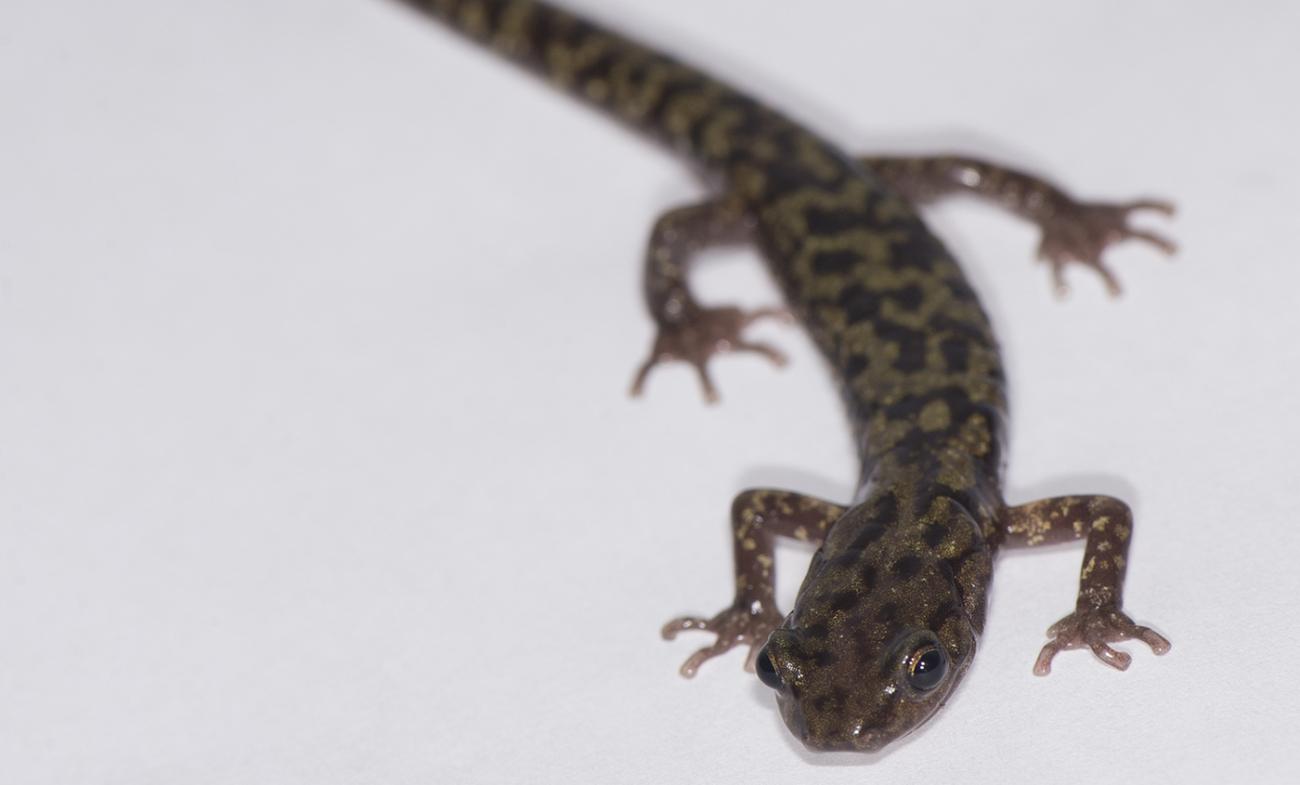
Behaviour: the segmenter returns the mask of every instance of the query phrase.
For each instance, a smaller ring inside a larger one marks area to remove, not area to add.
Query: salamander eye
[[[760,681],[772,689],[780,689],[783,685],[781,678],[776,669],[769,655],[767,647],[764,647],[757,656],[755,663],[755,668]]]
[[[944,677],[947,671],[948,659],[942,648],[934,644],[928,644],[918,649],[908,660],[907,671],[907,679],[911,687],[920,692],[927,692],[937,687]]]

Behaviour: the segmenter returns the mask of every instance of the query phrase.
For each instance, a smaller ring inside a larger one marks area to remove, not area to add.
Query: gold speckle
[[[751,515],[742,514],[742,518],[740,523],[735,530],[735,535],[738,540],[743,540],[749,538],[749,533],[755,524]]]
[[[975,414],[964,422],[959,436],[960,443],[973,454],[978,457],[982,457],[988,454],[992,443],[992,437],[988,421],[983,415]]]
[[[919,424],[923,431],[932,432],[945,429],[951,424],[951,412],[947,403],[940,399],[929,401],[922,409],[919,416]]]
[[[827,148],[814,137],[806,133],[800,133],[795,140],[795,152],[798,159],[813,175],[827,181],[832,180],[840,173],[840,166],[827,153]]]
[[[598,102],[604,101],[609,96],[609,85],[605,80],[597,78],[591,80],[586,84],[585,91],[586,95],[592,100]]]
[[[748,199],[756,199],[761,196],[766,187],[767,177],[758,167],[742,166],[733,171],[732,180],[737,191],[744,197]]]
[[[765,161],[775,161],[780,155],[780,151],[777,145],[767,138],[759,138],[752,143],[749,150],[757,159]]]
[[[488,22],[484,7],[478,2],[466,2],[460,13],[460,24],[469,35],[475,37],[480,37],[488,33]]]
[[[687,137],[693,125],[709,113],[717,96],[717,91],[712,86],[698,93],[694,92],[685,94],[672,99],[665,111],[665,126],[670,133],[680,138]]]
[[[533,8],[529,4],[511,3],[502,15],[497,32],[492,43],[498,50],[511,57],[521,57],[529,53],[529,42],[527,34],[527,28]]]

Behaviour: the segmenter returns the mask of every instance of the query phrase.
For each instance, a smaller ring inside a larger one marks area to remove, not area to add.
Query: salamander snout
[[[782,717],[793,734],[810,750],[875,753],[922,725],[944,701],[961,678],[969,661],[964,653],[973,650],[973,635],[966,629],[963,641],[948,640],[934,631],[922,627],[898,632],[878,648],[860,645],[822,649],[798,630],[783,628],[774,632],[756,658],[755,669],[760,680],[775,691]]]

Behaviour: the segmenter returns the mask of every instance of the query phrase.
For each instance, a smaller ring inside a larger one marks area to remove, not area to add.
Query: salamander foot
[[[1171,203],[1155,200],[1140,200],[1125,204],[1087,203],[1070,200],[1061,205],[1050,215],[1040,220],[1043,234],[1038,253],[1039,258],[1051,265],[1054,285],[1058,296],[1063,296],[1069,291],[1064,279],[1064,268],[1073,261],[1094,269],[1103,279],[1110,294],[1114,297],[1122,291],[1117,279],[1101,260],[1102,254],[1109,245],[1131,239],[1145,242],[1168,254],[1176,252],[1176,244],[1161,234],[1129,226],[1129,218],[1137,211],[1154,211],[1170,217],[1176,211]]]
[[[775,609],[756,601],[748,605],[738,604],[731,606],[709,620],[699,617],[679,617],[668,622],[660,631],[664,640],[673,640],[680,631],[697,630],[715,633],[718,639],[713,644],[699,649],[684,662],[680,669],[681,676],[688,678],[693,677],[702,663],[725,652],[738,645],[749,645],[750,649],[744,665],[745,669],[752,672],[758,652],[781,621],[781,617]]]
[[[1057,653],[1064,650],[1089,647],[1098,658],[1108,665],[1122,671],[1128,669],[1132,657],[1125,652],[1113,649],[1108,643],[1136,639],[1145,642],[1156,655],[1163,655],[1172,648],[1169,641],[1149,628],[1135,624],[1128,616],[1114,606],[1077,611],[1065,617],[1050,627],[1046,635],[1052,638],[1041,650],[1034,667],[1035,675],[1045,676],[1050,673],[1052,660]]]
[[[661,321],[651,352],[636,374],[629,394],[635,397],[641,394],[647,377],[655,366],[668,360],[679,360],[691,364],[698,373],[706,401],[713,404],[720,398],[707,370],[707,362],[714,354],[726,352],[750,352],[760,354],[779,367],[787,362],[785,355],[768,344],[748,341],[742,335],[744,329],[760,319],[771,318],[789,322],[792,318],[788,310],[781,308],[763,308],[748,313],[734,307],[703,308],[698,306],[688,306],[679,317],[671,321]]]

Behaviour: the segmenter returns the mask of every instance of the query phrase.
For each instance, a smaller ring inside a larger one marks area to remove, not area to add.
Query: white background
[[[722,405],[705,407],[689,370],[657,370],[641,402],[624,391],[652,336],[638,293],[641,248],[654,215],[702,193],[683,165],[622,129],[397,7],[375,0],[122,0],[0,5],[0,783],[74,783],[889,782],[1284,782],[1299,773],[1297,442],[1300,371],[1296,4],[1284,2],[753,2],[749,0],[572,0],[771,99],[854,150],[978,152],[1047,173],[1089,198],[1167,195],[1182,208],[1176,222],[1150,221],[1184,246],[1172,264],[1143,246],[1111,253],[1127,292],[1116,301],[1082,271],[1067,302],[1054,300],[1029,227],[968,201],[932,212],[934,226],[965,262],[1003,338],[1015,404],[1007,496],[1014,501],[1070,491],[1123,495],[1139,515],[1128,583],[1128,608],[1175,642],[1163,660],[1135,647],[1133,668],[1119,675],[1079,652],[1063,655],[1047,680],[1029,673],[1045,627],[1072,606],[1079,550],[1002,557],[981,652],[963,690],[926,729],[875,758],[802,752],[737,654],[709,663],[692,683],[675,675],[679,662],[706,637],[660,642],[659,624],[680,612],[713,612],[729,601],[728,503],[738,489],[764,483],[846,499],[857,469],[830,376],[799,330],[760,329],[794,357],[782,373],[751,357],[716,362]],[[776,296],[751,253],[718,254],[697,278],[706,299],[764,305]],[[808,552],[781,551],[782,594],[788,605]]]

